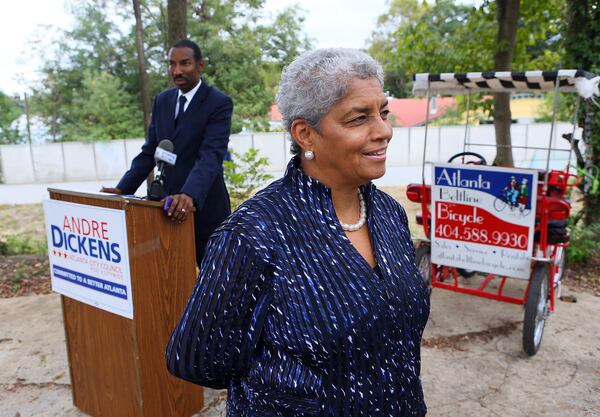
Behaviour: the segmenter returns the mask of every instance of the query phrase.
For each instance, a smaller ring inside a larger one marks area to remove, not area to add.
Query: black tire
[[[570,238],[570,235],[568,230],[558,230],[550,229],[548,235],[548,244],[554,244],[565,243],[569,242]]]
[[[431,255],[430,246],[426,244],[421,244],[416,251],[415,258],[415,262],[421,276],[427,287],[428,294],[430,295],[432,290],[431,263]]]
[[[535,267],[531,279],[530,286],[525,306],[525,310],[523,328],[523,348],[527,355],[532,356],[536,354],[540,347],[549,307],[549,275],[550,273],[548,265],[544,263],[538,263]]]
[[[477,273],[477,271],[459,268],[457,268],[457,272],[463,277],[465,278],[469,278],[473,276]]]
[[[568,226],[568,221],[566,220],[549,220],[548,223],[548,229],[555,229],[562,230],[567,228]]]
[[[568,230],[561,231],[557,231],[553,229],[548,231],[547,240],[547,244],[551,245],[560,244],[566,243],[570,241],[570,234]],[[539,231],[534,233],[534,242],[540,242],[540,235]]]

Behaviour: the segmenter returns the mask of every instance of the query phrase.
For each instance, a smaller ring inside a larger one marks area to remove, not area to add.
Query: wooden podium
[[[166,369],[165,352],[171,332],[179,320],[196,279],[193,217],[189,217],[186,222],[179,224],[173,223],[165,216],[160,203],[118,196],[91,194],[49,188],[50,199],[125,211],[134,316],[133,320],[99,309],[65,296],[61,296],[74,404],[83,411],[95,417],[189,417],[203,407],[203,391],[201,387],[173,377]]]

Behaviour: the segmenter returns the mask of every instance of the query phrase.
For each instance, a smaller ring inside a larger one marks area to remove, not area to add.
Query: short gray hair
[[[376,78],[383,87],[383,70],[381,64],[365,53],[354,49],[336,48],[330,48],[305,52],[299,56],[283,70],[280,83],[280,87],[277,97],[278,107],[287,131],[290,132],[293,120],[302,119],[317,130],[320,122],[333,106],[345,97],[348,85],[353,78],[365,79]],[[298,154],[300,149],[293,139],[291,149],[292,154]]]

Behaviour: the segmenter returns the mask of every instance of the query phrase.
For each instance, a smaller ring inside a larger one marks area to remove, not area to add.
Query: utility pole
[[[36,174],[34,158],[33,151],[31,134],[30,123],[29,105],[28,100],[27,93],[24,93],[23,104],[23,109],[25,113],[26,119],[27,137],[28,139],[30,158],[34,182],[37,182],[37,174]],[[18,95],[18,97],[20,103],[20,95],[15,94],[15,98],[16,100]]]
[[[31,133],[30,124],[30,115],[29,110],[27,93],[25,91],[24,96],[24,109],[26,117],[26,124],[28,139],[29,144],[31,145],[32,143]]]

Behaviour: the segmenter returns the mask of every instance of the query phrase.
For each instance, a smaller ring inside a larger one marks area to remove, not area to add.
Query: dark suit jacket
[[[133,159],[131,167],[124,175],[116,187],[126,194],[134,193],[155,166],[154,153],[159,142],[164,139],[170,139],[174,145],[173,151],[177,156],[176,165],[166,169],[165,190],[167,194],[185,193],[193,198],[196,209],[196,246],[203,243],[197,240],[206,241],[215,228],[225,219],[230,212],[229,199],[223,176],[223,160],[227,152],[227,147],[230,133],[233,104],[230,98],[203,80],[201,85],[175,127],[175,111],[178,93],[178,88],[165,90],[156,96],[153,104],[152,117],[147,139],[138,155]]]

